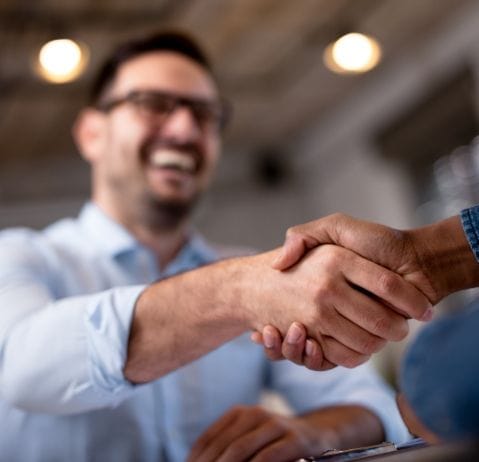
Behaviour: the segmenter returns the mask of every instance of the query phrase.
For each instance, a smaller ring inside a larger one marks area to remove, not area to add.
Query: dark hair
[[[93,82],[90,93],[90,104],[95,105],[101,98],[114,80],[120,66],[131,59],[142,54],[154,51],[172,51],[184,55],[199,64],[212,74],[212,69],[207,57],[196,41],[191,37],[183,32],[175,31],[167,31],[165,32],[156,32],[145,37],[142,37],[119,44],[112,52],[99,70]]]

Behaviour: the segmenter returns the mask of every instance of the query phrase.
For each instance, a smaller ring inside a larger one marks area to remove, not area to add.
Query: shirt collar
[[[88,235],[92,243],[112,258],[116,258],[123,254],[140,249],[144,249],[150,252],[148,248],[144,247],[127,229],[104,213],[96,204],[88,201],[83,207],[79,215],[79,222]],[[199,265],[211,262],[217,259],[217,252],[196,232],[192,231],[188,240],[174,260],[167,269],[169,273],[177,272],[175,268],[182,266],[184,261],[195,262]]]

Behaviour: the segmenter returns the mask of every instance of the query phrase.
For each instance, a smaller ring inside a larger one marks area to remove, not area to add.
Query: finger
[[[307,333],[305,327],[301,324],[297,322],[293,322],[289,328],[283,342],[281,351],[284,358],[289,360],[297,364],[302,365],[303,363],[303,357],[305,353],[306,341]]]
[[[370,359],[370,355],[361,354],[345,346],[332,337],[324,336],[321,341],[321,346],[325,357],[330,363],[350,368],[354,368]]]
[[[266,446],[253,457],[249,462],[289,462],[300,458],[309,456],[310,454],[305,453],[307,449],[291,436],[287,438],[281,438],[271,444]]]
[[[308,248],[306,244],[306,239],[302,235],[296,234],[289,234],[286,238],[284,243],[277,256],[273,262],[272,267],[279,270],[284,270],[290,267],[300,260],[305,253],[307,252]]]
[[[264,448],[273,443],[284,435],[285,431],[284,427],[275,423],[274,421],[269,421],[257,427],[253,430],[243,435],[231,443],[225,450],[217,462],[233,462],[250,461],[255,454],[262,451]]]
[[[345,266],[344,274],[348,280],[374,294],[381,299],[385,301],[400,313],[404,313],[415,319],[419,320],[424,317],[431,305],[429,301],[417,288],[397,274],[385,268],[356,255],[354,264]]]
[[[296,263],[305,255],[307,251],[316,247],[321,244],[340,243],[340,238],[337,232],[344,228],[343,220],[347,223],[348,217],[339,214],[335,214],[327,217],[292,227],[287,230],[285,241],[279,255],[276,258],[272,265],[274,269],[284,270],[290,267]]]
[[[282,338],[280,333],[274,326],[266,325],[263,330],[264,352],[267,358],[272,361],[276,361],[284,359],[281,349],[282,343]]]
[[[261,426],[271,418],[270,413],[257,406],[252,407],[238,406],[231,411],[235,416],[228,426],[222,426],[221,431],[210,434],[207,443],[198,455],[195,454],[195,462],[203,462],[218,461],[220,457],[227,449],[231,445],[246,434]]]
[[[309,338],[306,340],[305,353],[303,361],[305,367],[312,370],[317,371],[323,371],[331,369],[337,366],[327,360],[324,355],[321,346],[313,339]]]
[[[398,341],[404,339],[407,335],[409,331],[409,326],[406,318],[400,315],[389,307],[380,303],[375,299],[351,287],[349,293],[345,288],[343,296],[347,293],[351,295],[347,302],[342,302],[335,304],[335,308],[341,316],[337,321],[343,327],[334,334],[330,331],[326,332],[330,335],[335,337],[340,341],[359,352],[370,354],[377,352],[384,346],[384,340],[391,341]]]
[[[288,347],[284,340],[281,349],[273,347],[267,350],[271,360],[287,359],[315,371],[322,371],[334,368],[336,365],[329,362],[324,356],[321,348],[315,340],[310,338],[306,339],[306,329],[302,324],[296,323],[302,329],[305,340],[304,345],[299,347],[297,352],[289,353],[287,350],[285,355],[282,354]],[[273,343],[276,345],[280,344],[281,340],[281,335],[278,330],[271,326],[266,326],[265,329],[270,330],[271,334],[276,336]],[[253,332],[252,337],[254,334],[256,338],[263,338],[263,335],[257,332]],[[296,346],[291,346],[294,351]]]
[[[254,343],[258,345],[262,346],[264,345],[263,338],[262,334],[261,333],[257,331],[253,331],[250,335],[250,340]]]
[[[197,462],[202,455],[206,453],[208,449],[222,432],[227,428],[233,427],[240,414],[239,408],[234,408],[226,413],[208,428],[197,440],[193,446],[188,459],[189,462]]]
[[[387,308],[380,306],[378,302],[353,289],[344,281],[337,281],[330,294],[324,294],[322,301],[330,309],[322,309],[318,320],[320,332],[315,332],[313,325],[310,336],[319,340],[320,335],[326,335],[332,337],[349,349],[361,354],[368,356],[378,351],[385,346],[385,340],[393,340],[403,332],[396,333],[394,329],[401,330],[403,322],[407,326],[406,320]],[[388,323],[377,325],[375,316],[378,312]],[[392,325],[395,317],[400,326]],[[331,358],[327,357],[332,363]]]

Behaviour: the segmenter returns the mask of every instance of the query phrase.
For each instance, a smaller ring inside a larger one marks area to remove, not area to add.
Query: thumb
[[[284,243],[278,254],[272,263],[272,268],[282,271],[288,269],[300,260],[307,251],[308,247],[305,239],[301,235],[295,234],[289,234],[286,238]]]

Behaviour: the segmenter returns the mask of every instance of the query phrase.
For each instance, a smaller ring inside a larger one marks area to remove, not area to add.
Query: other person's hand
[[[283,248],[273,266],[280,270],[289,268],[301,259],[309,250],[323,244],[335,244],[351,250],[365,258],[398,273],[424,293],[433,305],[452,292],[477,285],[479,275],[478,266],[469,246],[458,216],[453,217],[425,227],[403,231],[379,224],[356,219],[346,215],[337,213],[305,224],[292,227],[287,232]],[[418,319],[413,311],[405,310],[412,317]]]
[[[326,243],[333,243],[350,249],[367,259],[398,273],[419,290],[434,304],[450,293],[479,285],[479,267],[471,251],[458,216],[450,218],[422,228],[402,231],[378,224],[356,219],[342,214],[335,214],[305,224],[296,226],[288,230],[283,248],[273,265],[276,269],[285,270],[295,264],[312,249]],[[271,359],[276,360],[285,358],[310,368],[307,351],[318,351],[319,347],[313,339],[304,337],[304,328],[299,324],[290,328],[297,333],[290,337],[299,339],[291,345],[273,325],[266,326],[261,333],[253,331],[252,340],[265,346],[265,353]],[[407,307],[402,312],[413,318],[425,321],[432,317],[432,309],[418,315]],[[303,328],[303,335],[298,333]]]
[[[395,273],[365,259],[353,252],[337,246],[324,245],[310,251],[299,263],[284,271],[272,274],[267,268],[249,276],[255,281],[241,302],[253,308],[254,320],[251,327],[261,332],[266,325],[275,326],[282,337],[286,335],[289,327],[295,320],[303,325],[306,333],[300,338],[292,331],[286,340],[305,341],[309,346],[304,363],[312,369],[321,370],[337,365],[354,367],[366,361],[372,353],[379,351],[387,341],[397,341],[403,339],[408,333],[407,315],[421,319],[430,307],[429,301],[419,290]],[[316,342],[306,342],[306,337]]]

